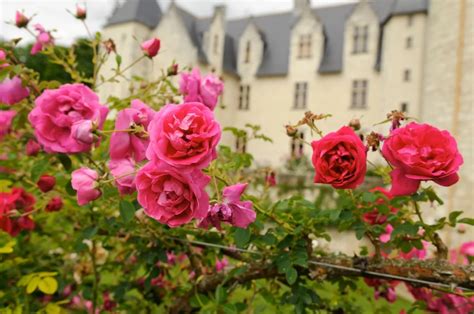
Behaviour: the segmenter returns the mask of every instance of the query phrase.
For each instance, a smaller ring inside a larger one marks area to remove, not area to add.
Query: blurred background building
[[[464,160],[460,173],[461,181],[453,187],[438,190],[447,202],[432,215],[433,219],[454,210],[464,210],[470,218],[474,216],[473,121],[473,105],[474,27],[473,22],[474,0],[389,0],[361,1],[342,5],[312,8],[308,0],[294,0],[294,9],[289,12],[227,20],[225,6],[216,6],[212,17],[199,18],[172,2],[165,13],[155,0],[129,0],[116,7],[103,31],[104,38],[113,38],[125,65],[142,56],[138,43],[151,37],[161,38],[162,49],[158,57],[152,60],[144,60],[130,71],[127,76],[139,75],[150,79],[157,78],[174,60],[182,67],[198,67],[204,72],[214,72],[225,81],[224,94],[216,113],[223,126],[243,127],[247,123],[262,125],[262,132],[272,138],[274,143],[253,142],[243,145],[228,134],[222,141],[239,149],[246,149],[254,155],[258,165],[278,167],[302,149],[309,156],[310,150],[286,137],[284,125],[298,121],[307,111],[333,114],[333,118],[321,123],[320,127],[326,132],[335,130],[353,118],[361,118],[363,130],[375,129],[383,133],[389,132],[386,125],[372,126],[385,119],[386,113],[394,109],[405,111],[407,115],[448,130],[457,138]],[[130,81],[122,80],[120,84],[104,84],[100,94],[104,99],[110,95],[127,96]],[[468,234],[447,233],[448,242],[474,238],[472,228],[468,228]],[[114,65],[112,60],[101,73],[107,78]],[[310,141],[310,133],[300,133],[300,138]]]

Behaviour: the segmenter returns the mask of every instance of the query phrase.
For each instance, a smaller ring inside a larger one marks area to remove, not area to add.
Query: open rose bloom
[[[219,123],[215,119],[212,111],[200,103],[185,103],[180,105],[168,104],[159,111],[149,125],[150,144],[147,150],[146,155],[149,160],[163,161],[174,167],[186,170],[197,168],[203,168],[209,165],[209,163],[217,157],[216,148],[221,136],[221,131]]]
[[[209,206],[209,197],[204,189],[211,179],[198,170],[190,172],[182,172],[163,162],[159,163],[150,162],[139,171],[136,178],[136,184],[138,192],[138,201],[145,209],[146,214],[160,222],[166,224],[171,227],[176,227],[189,222],[193,219],[201,219],[205,217]]]
[[[392,131],[389,137],[385,140],[382,151],[384,156],[394,169],[391,173],[392,185],[391,194],[395,196],[413,194],[418,190],[421,181],[432,181],[443,186],[450,186],[456,183],[459,179],[457,172],[463,163],[463,159],[458,150],[456,140],[446,131],[442,131],[434,127],[427,124],[420,124],[413,122],[401,128]]]
[[[312,160],[316,173],[314,183],[324,183],[329,184],[338,189],[352,189],[360,185],[364,181],[366,170],[366,148],[360,139],[350,127],[343,127],[336,132],[329,133],[321,139],[312,142],[313,152]]]
[[[64,84],[59,89],[51,90],[45,90],[35,101],[35,108],[29,113],[28,118],[34,129],[36,138],[43,147],[46,152],[53,153],[76,153],[90,151],[92,143],[77,137],[78,131],[73,132],[74,125],[88,120],[92,123],[96,124],[99,129],[102,127],[108,112],[107,108],[99,103],[99,98],[91,89],[84,85],[80,84]],[[86,139],[88,135],[81,134]]]

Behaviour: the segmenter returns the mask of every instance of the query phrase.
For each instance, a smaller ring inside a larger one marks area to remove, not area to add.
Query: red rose
[[[330,133],[319,140],[312,142],[313,151],[312,162],[316,173],[314,183],[322,183],[329,184],[338,189],[352,189],[361,184],[364,180],[366,169],[366,148],[359,137],[350,127],[344,126],[337,131]]]
[[[50,175],[42,175],[39,179],[37,183],[38,188],[43,192],[45,193],[50,191],[54,188],[56,181],[55,177]]]
[[[413,122],[401,128],[392,131],[390,135],[384,142],[382,152],[384,157],[394,169],[390,174],[392,179],[392,187],[390,192],[393,196],[408,195],[415,193],[418,189],[421,181],[431,180],[443,186],[450,186],[456,183],[459,179],[457,172],[459,168],[463,163],[463,159],[458,150],[456,140],[446,131],[442,131],[434,127],[427,124],[420,124]]]
[[[25,215],[34,209],[35,198],[30,194],[29,194],[21,188],[13,188],[10,193],[0,193],[0,228],[12,236],[16,236],[22,229],[29,230],[34,229],[35,225],[34,221],[30,217],[29,215]],[[14,218],[10,217],[10,211],[17,210],[22,216],[18,218]]]
[[[54,212],[58,211],[62,208],[63,204],[61,197],[53,197],[48,203],[45,208],[46,212]]]

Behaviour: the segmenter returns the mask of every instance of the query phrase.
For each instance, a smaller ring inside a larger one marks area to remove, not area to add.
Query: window
[[[239,110],[249,110],[250,90],[250,86],[248,85],[241,85],[240,87],[239,106]]]
[[[251,43],[250,41],[247,41],[245,51],[245,58],[244,62],[247,63],[251,62],[250,61]]]
[[[246,137],[236,137],[235,148],[236,152],[241,153],[246,153],[246,149],[247,139]]]
[[[352,85],[352,92],[351,107],[354,108],[358,108],[362,109],[367,107],[368,81],[366,80],[353,80]]]
[[[312,35],[310,34],[306,34],[304,35],[300,35],[299,39],[298,54],[298,58],[311,58],[312,54],[311,52],[312,48]]]
[[[298,159],[302,157],[304,152],[304,133],[302,132],[298,132],[295,136],[291,138],[291,156],[292,158],[296,158]]]
[[[411,71],[408,69],[407,68],[404,72],[403,77],[404,81],[408,82],[409,81],[411,80]]]
[[[413,15],[408,15],[407,20],[407,26],[410,27],[413,25]]]
[[[294,105],[293,109],[304,109],[306,108],[307,98],[307,86],[308,86],[307,82],[299,82],[295,84]]]
[[[368,25],[364,25],[366,26],[354,26],[353,33],[353,49],[352,53],[354,54],[365,53],[368,51],[368,47],[369,29]]]
[[[219,39],[218,35],[214,35],[213,44],[213,52],[214,54],[218,54]]]
[[[405,46],[407,50],[408,49],[412,48],[413,44],[413,42],[412,37],[407,37],[405,42]]]
[[[407,112],[408,110],[408,103],[405,102],[401,104],[400,110],[403,112]]]

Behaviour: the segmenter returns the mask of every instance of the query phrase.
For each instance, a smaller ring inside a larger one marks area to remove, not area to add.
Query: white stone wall
[[[143,53],[140,48],[141,41],[149,38],[150,30],[142,24],[130,22],[111,26],[104,29],[102,35],[104,40],[111,39],[116,43],[117,52],[122,58],[122,69],[126,67],[134,61],[138,59]],[[149,70],[151,61],[147,60],[143,60],[124,74],[127,79],[117,78],[120,83],[106,83],[101,86],[99,92],[102,102],[106,102],[108,96],[125,97],[129,95],[129,81],[132,75],[139,75],[145,77],[149,76]],[[103,66],[99,75],[107,79],[114,75],[113,69],[116,68],[116,62],[115,55],[111,54],[107,61]]]
[[[474,84],[473,77],[474,55],[474,1],[468,0],[450,1],[438,0],[431,0],[429,18],[427,23],[426,46],[426,53],[424,57],[424,80],[423,89],[422,120],[453,132],[457,140],[459,148],[464,158],[464,163],[459,173],[461,177],[459,183],[450,188],[438,188],[437,191],[446,202],[444,206],[432,210],[433,218],[446,215],[449,211],[463,210],[469,218],[474,216],[474,203],[473,134],[473,122]],[[456,245],[464,241],[474,239],[474,229],[467,225],[467,232],[463,234],[450,232],[445,235],[446,240],[452,245]],[[461,14],[465,14],[464,36],[461,48],[462,59],[458,59],[458,46],[460,42],[461,31],[460,26]],[[459,113],[456,108],[456,92],[460,92],[460,102]],[[461,13],[461,5],[464,1],[465,9]],[[458,78],[460,90],[456,89]],[[456,67],[459,60],[461,67]]]

